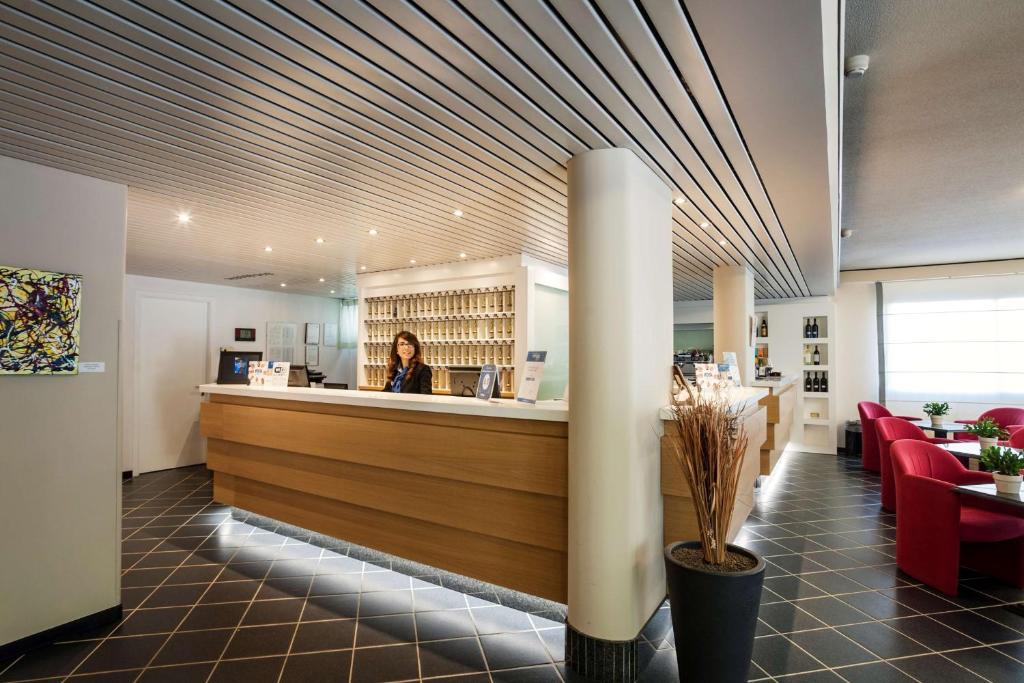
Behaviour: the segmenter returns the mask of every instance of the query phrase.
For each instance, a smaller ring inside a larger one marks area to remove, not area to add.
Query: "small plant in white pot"
[[[944,418],[951,411],[948,402],[930,402],[923,405],[923,412],[929,416],[931,421],[932,426],[937,428],[942,426]]]
[[[993,446],[982,450],[980,460],[985,469],[991,472],[998,492],[1005,493],[1018,493],[1021,488],[1022,478],[1021,471],[1024,466],[1024,454],[1011,448]]]
[[[982,451],[997,445],[999,439],[1008,437],[1008,433],[997,423],[991,418],[984,418],[966,427],[965,431],[977,436]]]

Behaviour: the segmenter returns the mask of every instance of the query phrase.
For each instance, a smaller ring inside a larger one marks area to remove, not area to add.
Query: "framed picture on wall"
[[[319,344],[320,336],[320,323],[306,323],[305,330],[305,344]]]
[[[319,365],[319,346],[310,344],[305,346],[305,364],[307,367],[315,367]]]

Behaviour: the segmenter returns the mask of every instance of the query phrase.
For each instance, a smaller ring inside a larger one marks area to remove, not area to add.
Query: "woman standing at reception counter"
[[[397,393],[409,393],[432,394],[432,369],[422,361],[420,340],[412,333],[407,331],[400,331],[395,336],[392,343],[388,360],[387,377],[383,391]]]

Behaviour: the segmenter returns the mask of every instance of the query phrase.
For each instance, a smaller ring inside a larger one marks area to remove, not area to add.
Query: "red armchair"
[[[896,552],[897,564],[901,570],[935,589],[951,595],[957,595],[959,570],[961,564],[1019,587],[1024,587],[1024,518],[1003,512],[998,506],[974,506],[953,491],[954,486],[993,482],[990,474],[968,470],[953,456],[941,448],[918,440],[900,440],[891,445],[891,453],[898,499]]]
[[[984,412],[975,420],[957,420],[956,422],[962,424],[973,424],[981,419],[990,418],[994,420],[1001,428],[1009,430],[1009,426],[1024,425],[1024,408],[1006,407],[999,407]],[[961,432],[954,435],[957,440],[966,440],[977,441],[977,435]]]
[[[884,509],[898,512],[898,501],[896,493],[894,476],[890,455],[890,447],[895,441],[903,439],[910,439],[934,444],[951,443],[950,439],[928,437],[923,430],[903,419],[895,417],[881,417],[874,422],[878,437],[881,477],[881,504]]]
[[[875,472],[880,472],[879,448],[875,422],[879,417],[894,417],[889,410],[880,404],[867,401],[858,403],[858,411],[860,415],[862,430],[862,467],[867,470]],[[913,421],[920,419],[916,417],[894,416],[904,420]]]
[[[1017,429],[1012,426],[1007,429],[1010,431],[1010,436],[1008,440],[1007,445],[1011,447],[1024,449],[1024,425],[1016,425]]]

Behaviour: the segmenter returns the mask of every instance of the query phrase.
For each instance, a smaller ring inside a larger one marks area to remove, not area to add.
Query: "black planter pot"
[[[754,568],[744,572],[721,573],[682,566],[671,557],[677,547],[700,548],[700,542],[677,542],[665,548],[665,563],[680,680],[722,683],[747,682],[766,562],[754,552],[729,544],[728,549],[751,557],[757,562]]]

